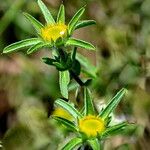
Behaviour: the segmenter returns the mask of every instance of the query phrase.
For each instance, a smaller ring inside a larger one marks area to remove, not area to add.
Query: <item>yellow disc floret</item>
[[[89,137],[96,137],[99,132],[99,134],[102,133],[105,129],[104,121],[100,118],[92,115],[87,115],[89,116],[86,116],[83,118],[79,120],[79,128],[80,132],[82,132]]]
[[[58,38],[63,37],[66,35],[67,31],[67,26],[65,24],[59,23],[55,23],[57,24],[47,25],[41,29],[41,37],[46,41],[51,42],[51,40],[56,41]]]

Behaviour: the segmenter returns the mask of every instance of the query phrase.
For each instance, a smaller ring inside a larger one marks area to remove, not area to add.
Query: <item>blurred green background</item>
[[[93,43],[97,49],[96,53],[80,49],[78,50],[91,61],[91,63],[97,67],[97,77],[93,79],[91,88],[95,102],[98,104],[106,102],[120,89],[125,86],[128,90],[128,94],[120,104],[116,112],[119,121],[126,119],[130,122],[136,123],[140,126],[136,131],[123,136],[116,136],[106,141],[105,150],[146,150],[150,149],[150,66],[150,0],[75,0],[42,0],[56,17],[59,6],[63,2],[66,9],[66,22],[68,22],[77,10],[86,4],[86,12],[81,19],[95,19],[98,25],[88,27],[78,30],[74,33],[74,37],[77,37]],[[62,127],[49,119],[48,117],[54,110],[53,103],[55,99],[61,96],[59,91],[58,76],[57,71],[52,67],[47,66],[40,60],[42,56],[51,55],[48,50],[43,50],[31,55],[26,55],[26,49],[16,53],[0,55],[0,139],[5,150],[53,150],[57,149],[58,144],[64,141],[65,131]],[[36,36],[30,24],[23,15],[23,12],[28,12],[43,23],[45,22],[35,0],[0,0],[0,53],[6,45],[23,39]],[[73,100],[73,91],[69,98]],[[83,77],[88,78],[88,76],[83,75]]]

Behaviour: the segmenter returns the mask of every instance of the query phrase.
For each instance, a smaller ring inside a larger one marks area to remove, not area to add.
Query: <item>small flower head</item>
[[[64,109],[60,107],[59,107],[55,109],[52,115],[52,116],[56,116],[61,117],[65,119],[70,120],[70,121],[73,120],[73,117],[68,113],[69,112]]]
[[[67,26],[65,24],[59,23],[54,23],[56,24],[51,24],[47,25],[41,29],[41,37],[42,37],[44,41],[51,42],[52,40],[55,41],[59,38],[62,38],[67,35]]]
[[[88,115],[81,119],[79,119],[79,128],[80,132],[82,132],[88,137],[95,137],[98,135],[96,134],[101,134],[105,129],[105,125],[103,120],[100,118],[96,116],[90,115]]]
[[[55,20],[46,6],[41,0],[37,0],[39,6],[46,22],[45,26],[35,18],[29,14],[28,13],[24,13],[25,16],[33,26],[39,36],[40,37],[26,39],[12,44],[4,48],[3,53],[6,53],[18,50],[21,48],[30,47],[26,53],[30,54],[44,47],[52,48],[55,47],[59,48],[63,46],[68,47],[68,46],[72,46],[84,48],[90,50],[95,50],[95,47],[90,43],[77,39],[71,37],[74,31],[77,29],[91,25],[95,24],[95,20],[89,20],[79,21],[81,17],[85,10],[85,8],[83,7],[77,11],[67,25],[66,26],[65,19],[65,8],[63,4],[61,5],[57,15],[57,19]],[[60,38],[62,39],[60,40],[56,40]]]
[[[55,101],[55,104],[65,109],[74,117],[74,121],[64,120],[63,118],[59,117],[55,117],[53,118],[66,126],[66,127],[70,129],[75,133],[77,133],[77,137],[74,138],[67,143],[62,149],[68,148],[68,145],[74,145],[74,147],[81,144],[82,145],[85,141],[85,144],[89,144],[94,150],[95,148],[100,149],[100,144],[97,140],[103,140],[108,137],[113,135],[120,134],[126,129],[129,129],[127,128],[132,126],[126,122],[123,122],[112,126],[110,125],[111,119],[110,115],[115,109],[118,104],[119,103],[126,92],[126,89],[121,89],[111,100],[105,107],[102,111],[97,114],[94,108],[93,102],[90,95],[91,95],[90,91],[86,88],[84,88],[84,106],[81,112],[76,109],[72,104],[69,104],[63,100],[59,99]]]

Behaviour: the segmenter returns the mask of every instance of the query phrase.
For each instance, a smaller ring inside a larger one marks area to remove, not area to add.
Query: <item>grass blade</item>
[[[65,23],[65,9],[63,4],[62,3],[59,9],[59,11],[57,17],[57,23]]]
[[[27,13],[23,13],[24,15],[29,21],[33,26],[38,33],[40,33],[41,29],[42,27],[43,29],[43,25],[37,20],[32,16],[31,15]]]
[[[73,38],[69,38],[71,39],[68,39],[65,45],[66,46],[75,46],[83,48],[90,50],[95,50],[95,47],[91,44],[82,40],[77,39]]]
[[[55,22],[55,21],[50,12],[44,3],[40,0],[38,0],[38,4],[42,12],[47,23],[48,24],[54,24]]]
[[[32,38],[28,39],[22,40],[21,41],[11,44],[4,48],[3,53],[7,53],[15,51],[25,47],[31,46],[37,44],[41,42],[41,40],[37,38]]]

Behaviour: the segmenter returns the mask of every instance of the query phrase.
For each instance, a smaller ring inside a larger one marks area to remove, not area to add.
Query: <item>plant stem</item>
[[[78,77],[80,76],[78,76],[71,70],[69,70],[69,71],[72,76],[80,86],[85,86],[85,83]]]

